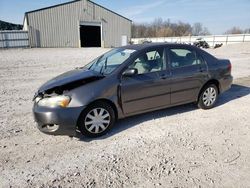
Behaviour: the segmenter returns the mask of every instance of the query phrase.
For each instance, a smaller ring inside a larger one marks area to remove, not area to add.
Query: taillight
[[[232,66],[230,62],[229,61],[228,68],[228,70],[231,74]]]

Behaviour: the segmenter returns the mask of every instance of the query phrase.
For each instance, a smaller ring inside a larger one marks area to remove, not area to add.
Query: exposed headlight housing
[[[68,96],[52,96],[54,97],[50,97],[41,99],[42,98],[35,99],[35,100],[39,106],[48,107],[60,107],[65,108],[69,105],[71,98]]]

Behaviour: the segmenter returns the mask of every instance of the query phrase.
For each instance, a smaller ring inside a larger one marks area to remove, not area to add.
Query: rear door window
[[[183,67],[199,65],[202,64],[203,60],[199,58],[197,58],[196,52],[188,49],[182,48],[172,48],[169,50],[170,62],[170,66],[173,68],[179,68]]]

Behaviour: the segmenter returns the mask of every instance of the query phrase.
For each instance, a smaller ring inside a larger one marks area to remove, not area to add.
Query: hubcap
[[[210,107],[209,106],[213,105],[216,100],[217,94],[215,88],[211,87],[207,88],[203,94],[203,102],[206,106]]]
[[[85,128],[90,132],[96,134],[100,133],[104,131],[108,128],[109,125],[111,120],[109,112],[103,108],[96,108],[92,110],[87,114],[87,115],[85,119]]]

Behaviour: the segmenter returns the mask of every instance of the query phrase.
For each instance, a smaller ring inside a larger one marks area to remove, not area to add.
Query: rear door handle
[[[164,74],[159,77],[164,80],[165,79],[169,78],[169,75],[166,75]]]

